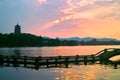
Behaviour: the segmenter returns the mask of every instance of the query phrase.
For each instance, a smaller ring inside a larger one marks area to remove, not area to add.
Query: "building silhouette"
[[[16,26],[15,24],[14,33],[17,34],[21,34],[21,27],[18,23],[18,21]]]

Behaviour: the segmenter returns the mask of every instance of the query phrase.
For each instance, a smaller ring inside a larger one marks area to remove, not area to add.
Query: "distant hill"
[[[96,41],[113,41],[117,42],[120,41],[120,40],[115,39],[111,38],[96,38],[88,37],[82,38],[76,37],[73,37],[69,38],[59,38],[59,40],[69,40],[82,41],[86,42],[91,41],[94,39],[96,39]]]
[[[116,39],[110,38],[95,38],[89,37],[81,38],[77,37],[65,38],[55,38],[55,39],[47,37],[37,36],[32,34],[26,33],[16,34],[12,33],[8,34],[4,34],[0,33],[0,47],[31,47],[38,46],[36,47],[43,46],[70,46],[85,45],[120,45],[120,41]]]

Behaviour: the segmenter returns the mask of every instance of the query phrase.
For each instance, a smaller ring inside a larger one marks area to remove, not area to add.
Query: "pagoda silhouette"
[[[17,34],[21,34],[21,27],[17,21],[17,25],[15,25],[14,29],[14,33]]]

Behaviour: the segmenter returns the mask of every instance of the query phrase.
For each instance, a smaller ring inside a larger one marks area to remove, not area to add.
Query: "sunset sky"
[[[32,34],[46,36],[54,38],[56,37],[60,37],[64,38],[69,37],[86,37],[105,38],[115,38],[120,40],[120,0],[0,0],[0,33],[10,33],[14,31],[14,27],[17,23],[17,20],[21,26],[22,32],[25,33],[30,33]]]

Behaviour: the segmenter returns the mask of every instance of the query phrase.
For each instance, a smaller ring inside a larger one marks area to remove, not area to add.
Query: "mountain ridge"
[[[68,38],[57,38],[60,40],[69,40],[82,41],[89,42],[87,41],[92,41],[94,39],[97,41],[116,41],[116,42],[120,41],[120,40],[119,40],[112,38],[99,38],[87,37],[82,38],[78,37],[72,37]]]

